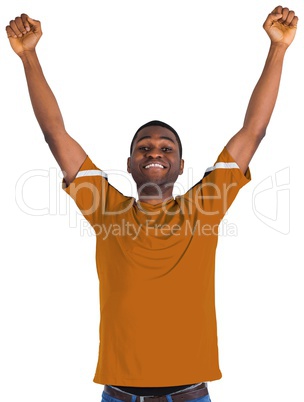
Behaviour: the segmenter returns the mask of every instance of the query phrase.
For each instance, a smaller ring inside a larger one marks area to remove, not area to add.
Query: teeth
[[[150,164],[146,166],[145,165],[145,169],[149,169],[151,167],[156,167],[163,168],[165,167],[161,165],[156,163],[151,163],[153,164]]]

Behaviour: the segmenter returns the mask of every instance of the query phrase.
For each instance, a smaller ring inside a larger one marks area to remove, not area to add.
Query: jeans
[[[104,390],[102,394],[102,398],[101,402],[122,402],[121,400],[108,395]],[[211,402],[209,395],[206,395],[206,396],[195,399],[192,399],[191,402]],[[166,395],[167,402],[172,402],[171,394],[167,394],[169,395]],[[132,402],[135,402],[136,396],[137,395],[133,395],[132,400]],[[187,402],[187,401],[188,400],[184,401]]]

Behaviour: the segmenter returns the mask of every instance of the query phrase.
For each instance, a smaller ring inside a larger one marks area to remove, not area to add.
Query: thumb
[[[283,15],[280,13],[270,13],[267,18],[264,24],[264,28],[266,29],[271,27],[273,23],[278,21]]]
[[[41,25],[40,21],[36,20],[33,19],[28,16],[27,17],[27,21],[30,26],[31,30],[35,33],[41,35],[42,33],[41,29]]]
[[[279,19],[284,15],[280,13],[273,13],[275,14],[270,14],[273,18],[273,20],[277,21]]]
[[[28,16],[27,15],[27,19],[30,24],[34,26],[39,24],[39,21],[33,19]]]

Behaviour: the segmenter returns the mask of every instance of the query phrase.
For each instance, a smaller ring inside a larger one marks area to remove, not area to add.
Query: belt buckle
[[[158,396],[139,396],[139,402],[148,402],[150,400],[156,400],[162,397]]]

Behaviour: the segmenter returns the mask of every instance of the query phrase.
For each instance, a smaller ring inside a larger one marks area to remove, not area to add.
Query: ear
[[[128,173],[131,173],[131,165],[130,167],[131,163],[131,159],[132,158],[128,157],[127,162],[127,169]]]
[[[180,161],[180,166],[179,175],[183,174],[184,166],[184,161],[182,158]]]

